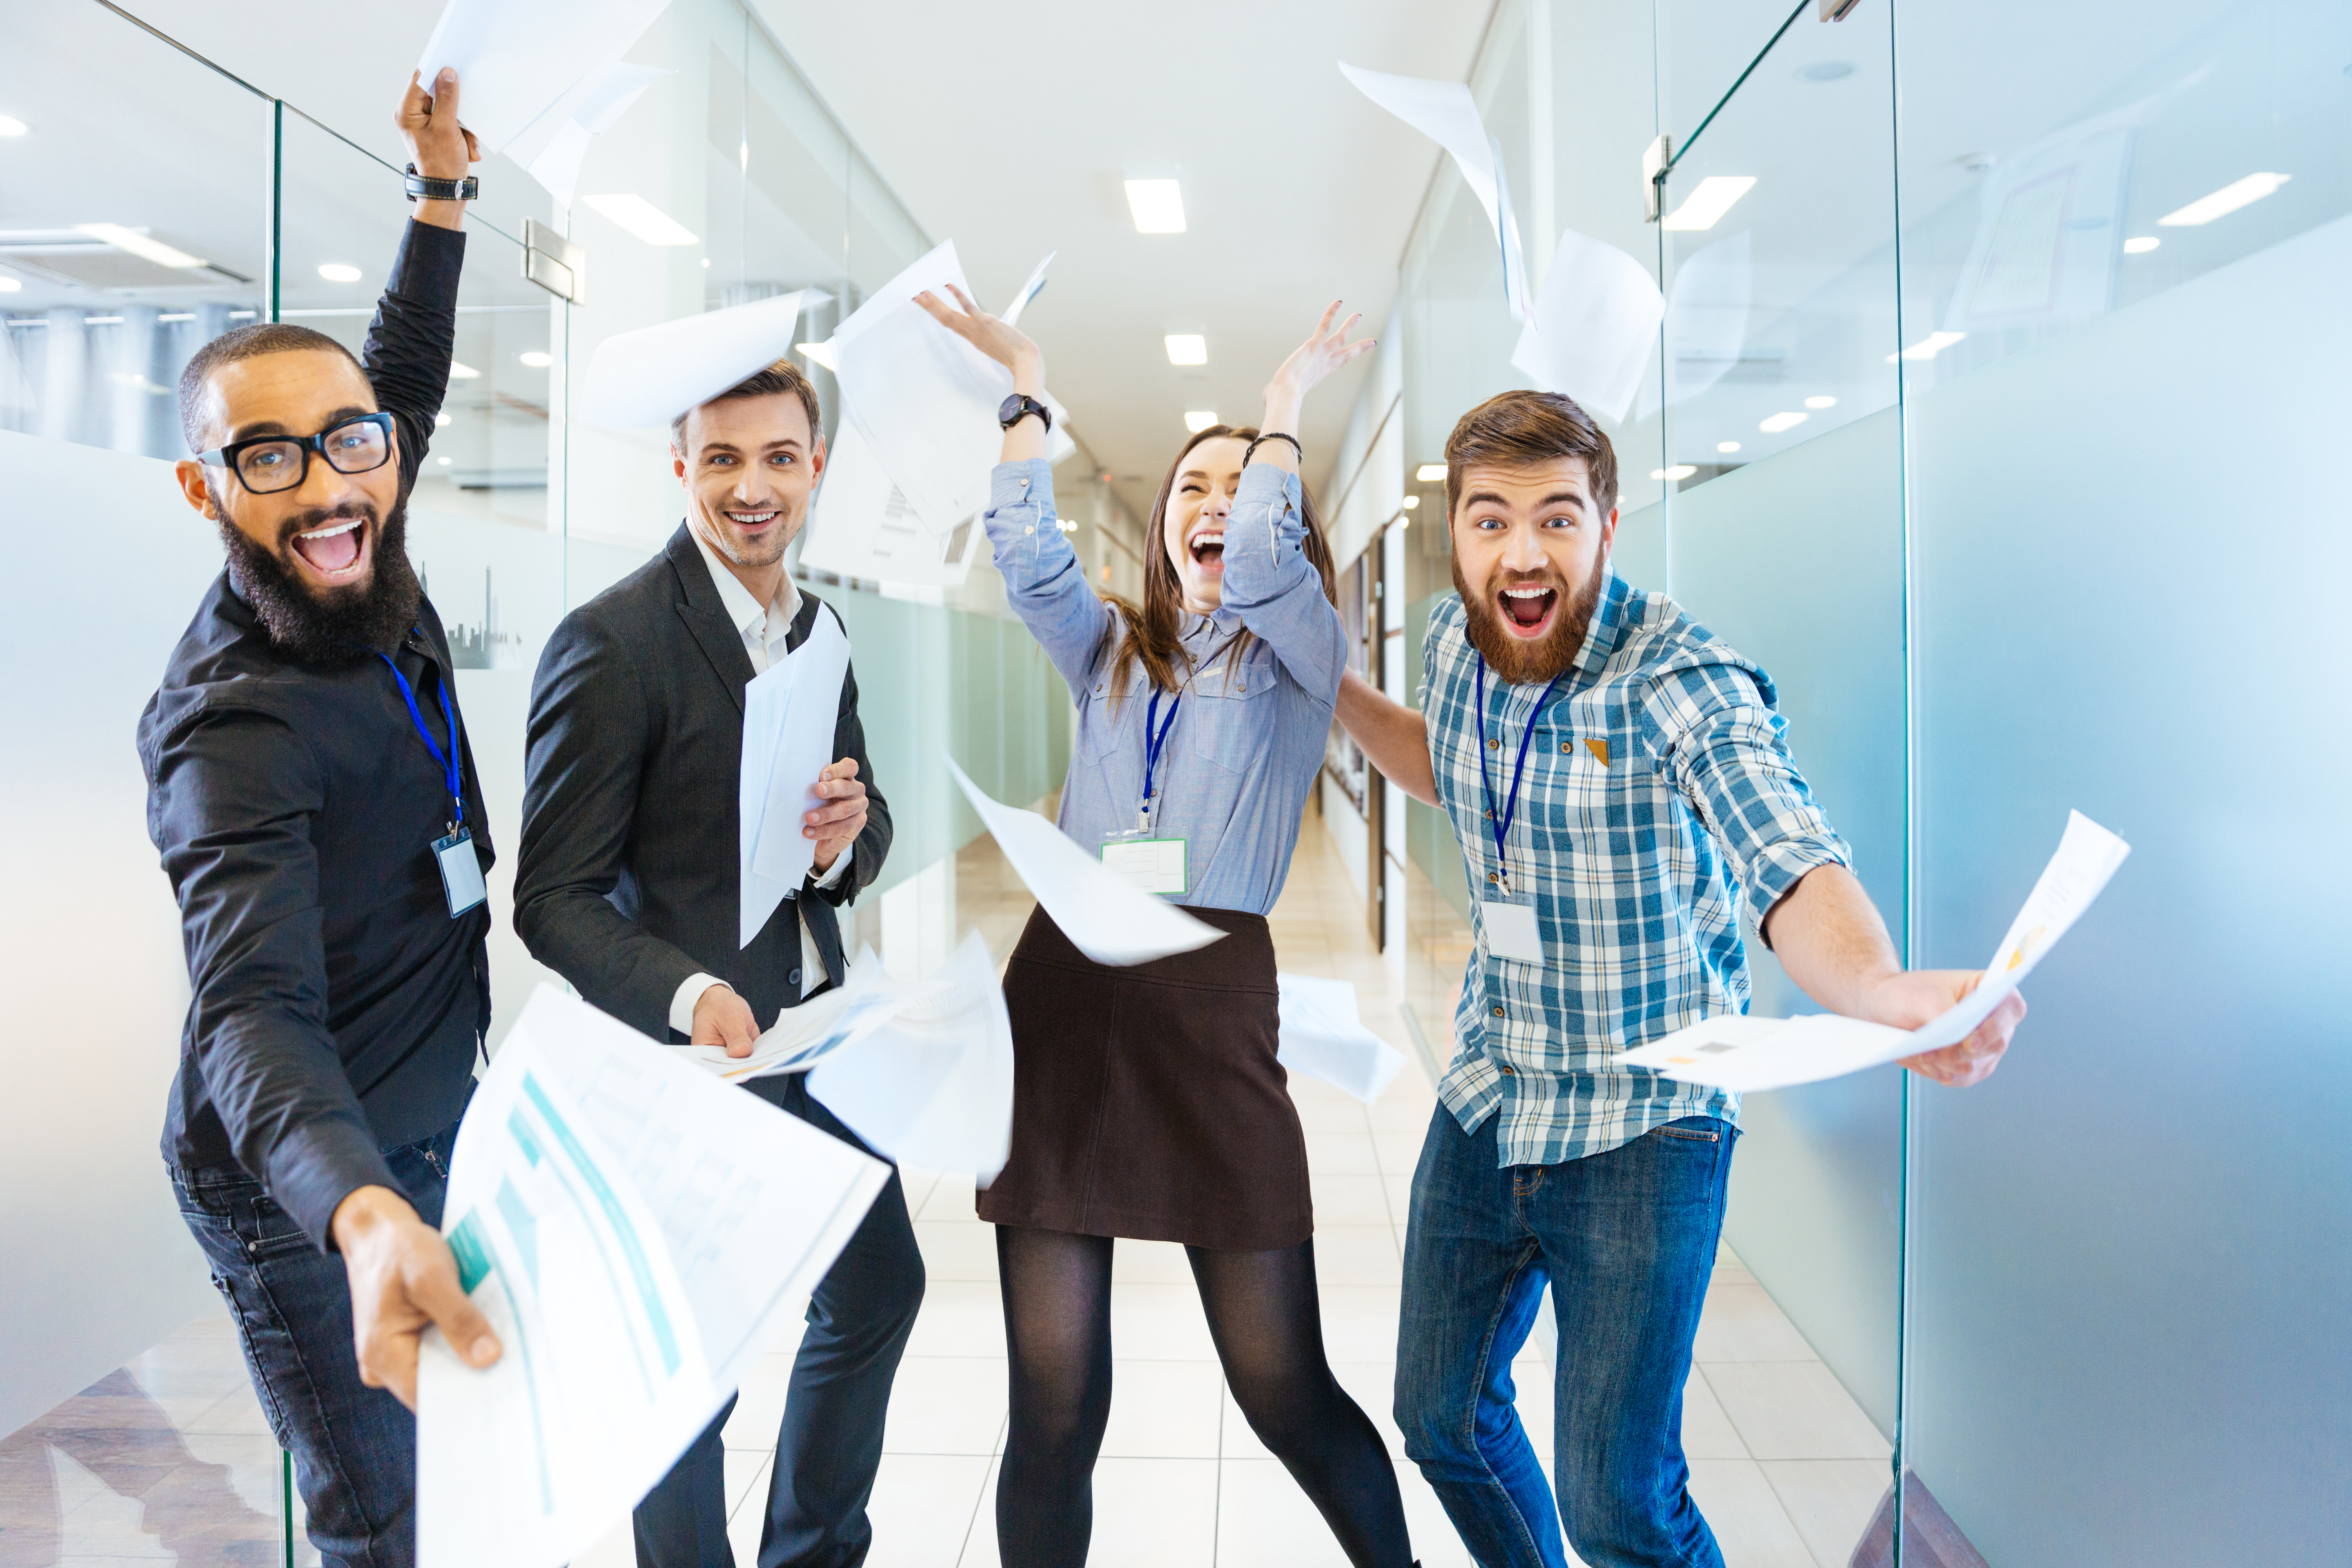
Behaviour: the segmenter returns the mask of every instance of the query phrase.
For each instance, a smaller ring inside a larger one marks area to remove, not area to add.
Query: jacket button
[[[1504,1016],[1504,1008],[1498,1005],[1491,1008],[1492,1016],[1498,1018]]]
[[[788,983],[794,985],[801,984],[803,976],[803,971],[797,967],[791,970],[788,974]]]

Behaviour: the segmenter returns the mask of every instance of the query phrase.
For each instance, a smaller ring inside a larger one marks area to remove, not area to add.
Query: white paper
[[[457,70],[461,123],[474,133],[485,153],[502,151],[569,93],[626,53],[665,7],[668,0],[449,0],[426,44],[417,67],[428,89],[444,66]]]
[[[1464,83],[1391,75],[1367,70],[1339,62],[1341,74],[1375,103],[1436,142],[1453,156],[1470,189],[1486,212],[1489,231],[1496,237],[1503,261],[1506,302],[1517,320],[1528,320],[1529,300],[1516,220],[1511,209],[1497,142],[1489,136],[1468,88]]]
[[[1355,987],[1347,981],[1279,973],[1280,1040],[1277,1059],[1286,1068],[1334,1084],[1368,1105],[1377,1100],[1404,1064],[1404,1056],[1361,1024]]]
[[[1623,420],[1641,382],[1664,310],[1664,297],[1642,263],[1621,249],[1570,229],[1562,231],[1530,321],[1523,330],[1510,363],[1544,390],[1561,394],[1614,423]]]
[[[826,464],[801,546],[800,567],[851,578],[918,587],[948,587],[963,583],[979,551],[983,530],[976,514],[963,518],[942,536],[926,528],[852,417],[844,417],[827,453]]]
[[[892,1005],[894,994],[882,982],[887,978],[881,963],[869,944],[861,948],[844,984],[781,1010],[775,1024],[761,1034],[747,1057],[731,1058],[723,1047],[688,1045],[667,1047],[677,1056],[726,1081],[740,1083],[758,1078],[809,1069],[820,1058],[856,1037]]]
[[[1070,942],[1089,957],[1106,965],[1127,966],[1202,948],[1224,934],[1179,908],[1133,887],[1036,813],[1001,805],[978,789],[950,757],[949,769],[1019,878]]]
[[[488,1318],[504,1352],[490,1369],[466,1367],[435,1331],[425,1333],[419,1365],[417,1559],[424,1568],[553,1568],[578,1557],[630,1511],[709,1422],[782,1323],[824,1275],[888,1177],[887,1166],[751,1097],[738,1094],[583,1002],[542,984],[517,1021],[476,1095],[459,1133],[446,1203],[446,1226],[474,1300]]]
[[[518,136],[508,151],[561,205],[571,205],[581,167],[590,140],[607,130],[664,71],[657,68],[616,61],[586,77]]]
[[[1002,313],[1000,319],[1008,326],[1015,326],[1028,305],[1045,285],[1047,269],[1058,252],[1050,252],[1035,266],[1032,273]]]
[[[2129,852],[2128,844],[2078,812],[2072,812],[2062,840],[1970,994],[1925,1026],[1908,1031],[1832,1015],[1811,1015],[1787,1020],[1727,1017],[1705,1021],[1625,1053],[1617,1059],[1625,1065],[1655,1068],[1669,1078],[1740,1091],[1761,1090],[1818,1081],[1958,1044],[1968,1037],[2019,984],[2095,900]]]
[[[941,540],[983,507],[1002,439],[995,411],[1013,388],[1011,373],[925,313],[912,300],[926,289],[954,309],[949,282],[969,290],[951,240],[944,242],[875,292],[829,340],[847,413],[927,530]]]
[[[814,1062],[808,1091],[867,1143],[900,1162],[929,1170],[971,1173],[983,1189],[1000,1173],[1009,1154],[1013,1098],[1013,1058],[1010,1025],[998,973],[985,941],[976,931],[969,933],[945,966],[919,983],[875,982],[888,1001],[848,1039]]]
[[[830,606],[821,606],[803,644],[746,685],[739,779],[740,946],[749,947],[783,899],[797,894],[814,864],[815,843],[804,836],[802,815],[822,804],[814,789],[818,775],[831,762],[850,649],[845,631]]]
[[[677,416],[708,400],[788,354],[801,313],[828,301],[823,291],[804,289],[613,335],[597,345],[581,387],[577,416],[588,423],[617,428],[667,427]]]

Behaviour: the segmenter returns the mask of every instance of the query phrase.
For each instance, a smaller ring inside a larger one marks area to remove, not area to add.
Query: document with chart
[[[418,1559],[425,1568],[558,1568],[598,1542],[653,1487],[739,1385],[743,1371],[833,1263],[889,1174],[884,1163],[718,1080],[585,1004],[542,984],[513,1027],[466,1115],[452,1163],[444,1221],[463,1283],[503,1344],[500,1361],[484,1371],[466,1367],[435,1331],[425,1338],[418,1383]]]
[[[1966,1039],[2025,978],[2095,899],[2130,851],[2127,843],[2080,813],[2072,812],[2060,845],[1985,968],[1983,979],[1970,994],[1927,1024],[1908,1031],[1830,1014],[1783,1020],[1727,1016],[1692,1026],[1622,1055],[1617,1060],[1626,1066],[1652,1068],[1673,1079],[1747,1092],[1823,1080],[1957,1044]]]

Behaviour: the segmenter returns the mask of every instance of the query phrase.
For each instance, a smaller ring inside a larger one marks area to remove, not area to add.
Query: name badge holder
[[[446,754],[433,738],[423,718],[410,682],[389,655],[378,649],[379,656],[392,671],[415,728],[436,763],[442,767],[454,806],[447,835],[435,840],[429,848],[441,875],[451,918],[457,918],[487,901],[487,887],[478,854],[471,839],[470,828],[463,823],[464,806],[461,774],[457,761],[457,726],[445,679],[436,683],[450,742]]]
[[[1496,868],[1492,881],[1497,897],[1481,899],[1481,926],[1489,953],[1498,958],[1536,964],[1547,962],[1532,896],[1523,903],[1513,894],[1505,840],[1515,816],[1529,744],[1540,715],[1561,678],[1557,675],[1546,688],[1528,718],[1510,779],[1507,798],[1499,811],[1496,805],[1486,757],[1488,746],[1486,724],[1486,665],[1482,657],[1476,668],[1476,718],[1482,792],[1496,852]]]
[[[1169,718],[1163,724],[1156,720],[1161,692],[1154,687],[1148,705],[1145,730],[1146,767],[1143,792],[1136,829],[1106,834],[1099,850],[1102,865],[1145,892],[1181,897],[1188,890],[1187,842],[1184,838],[1152,836],[1155,770],[1181,704],[1181,693],[1171,696]]]

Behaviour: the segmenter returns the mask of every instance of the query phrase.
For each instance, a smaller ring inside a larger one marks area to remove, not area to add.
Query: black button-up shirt
[[[452,918],[432,847],[452,816],[447,787],[382,658],[319,669],[283,658],[225,572],[207,591],[140,721],[137,744],[149,784],[148,826],[180,902],[192,994],[162,1143],[167,1163],[184,1170],[241,1165],[324,1247],[333,1210],[359,1185],[395,1185],[381,1152],[446,1128],[464,1109],[478,1040],[488,1021],[486,905]],[[397,416],[401,496],[414,485],[448,379],[464,234],[411,222],[361,357],[383,408]],[[466,818],[486,869],[491,859],[488,826],[441,623],[428,602],[395,657],[439,745],[449,747],[436,687],[446,688],[458,720]]]

